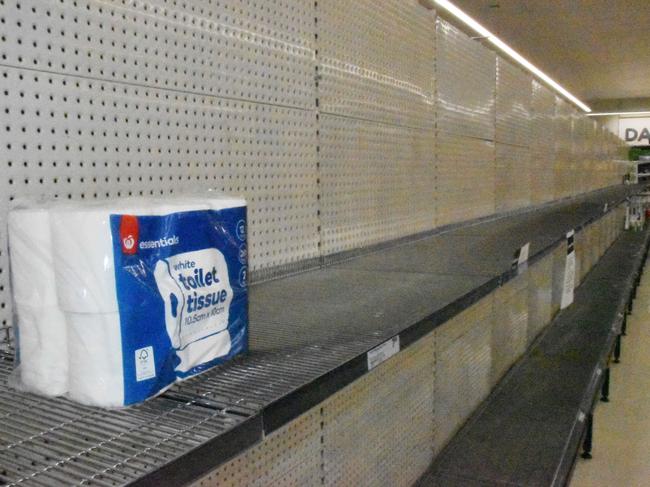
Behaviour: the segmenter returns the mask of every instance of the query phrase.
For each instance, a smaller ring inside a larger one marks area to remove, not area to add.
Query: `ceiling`
[[[596,107],[616,100],[632,98],[650,99],[650,0],[454,0],[456,4],[583,101],[591,103]]]

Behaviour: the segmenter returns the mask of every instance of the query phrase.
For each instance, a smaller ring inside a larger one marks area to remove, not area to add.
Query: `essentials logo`
[[[144,241],[140,242],[139,247],[141,249],[154,249],[168,247],[178,245],[180,241],[179,237],[177,235],[173,235],[169,237],[162,237],[161,239],[155,240]]]
[[[122,249],[122,253],[126,255],[132,255],[137,252],[139,237],[139,224],[136,216],[132,215],[122,215],[120,223],[120,237]]]

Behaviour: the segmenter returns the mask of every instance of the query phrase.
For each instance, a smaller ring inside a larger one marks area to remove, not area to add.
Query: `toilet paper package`
[[[26,202],[16,202],[8,218],[8,233],[10,264],[10,276],[13,293],[13,310],[16,335],[16,367],[12,381],[24,390],[50,396],[57,396],[65,394],[68,388],[67,328],[64,315],[58,305],[55,281],[55,275],[51,239],[49,213],[42,204]]]
[[[195,195],[171,199],[135,198],[90,203],[67,203],[54,205],[48,209],[56,302],[66,333],[67,396],[78,402],[105,407],[120,407],[140,402],[158,394],[176,382],[195,375],[229,359],[248,348],[246,206],[245,200],[211,192],[205,195]]]

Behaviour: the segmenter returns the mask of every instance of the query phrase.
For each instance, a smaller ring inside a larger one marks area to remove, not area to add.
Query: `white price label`
[[[567,253],[564,272],[563,286],[560,309],[564,309],[573,303],[574,299],[575,278],[576,270],[576,257],[574,245],[575,231],[571,231],[567,233]]]
[[[400,345],[399,336],[396,336],[371,350],[367,354],[368,366],[368,370],[371,370],[386,360],[400,351]]]
[[[518,258],[518,265],[522,265],[527,262],[529,257],[529,253],[530,243],[526,243],[525,245],[521,247]]]

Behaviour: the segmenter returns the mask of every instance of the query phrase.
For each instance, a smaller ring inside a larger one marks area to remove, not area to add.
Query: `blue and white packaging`
[[[246,204],[243,199],[211,194],[206,196],[165,199],[130,198],[112,201],[55,205],[50,211],[51,241],[58,306],[67,324],[68,396],[77,402],[105,407],[119,407],[141,402],[160,393],[178,381],[193,376],[227,360],[246,350],[248,341],[247,288]]]

